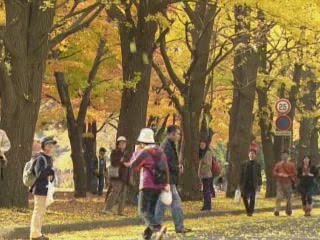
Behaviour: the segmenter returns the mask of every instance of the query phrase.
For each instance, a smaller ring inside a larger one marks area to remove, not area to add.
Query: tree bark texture
[[[253,120],[253,108],[255,97],[257,75],[259,60],[257,53],[249,46],[250,40],[250,35],[246,33],[241,33],[239,37],[244,46],[241,50],[236,51],[236,55],[234,58],[234,71],[233,69],[234,80],[233,84],[234,88],[232,106],[230,112],[230,126],[229,135],[230,153],[228,177],[227,197],[233,197],[235,192],[238,187],[242,162],[248,158],[248,153],[251,141],[251,137]],[[245,20],[249,10],[244,6],[235,6],[235,12],[236,24],[235,31],[238,35],[242,31],[249,31],[250,27]]]
[[[149,98],[149,93],[151,73],[151,61],[154,49],[155,35],[157,31],[157,23],[154,21],[146,21],[146,17],[151,14],[152,15],[163,9],[158,9],[159,0],[150,1],[144,0],[140,0],[137,11],[137,23],[132,27],[128,26],[127,22],[121,22],[119,26],[121,45],[123,76],[124,87],[121,100],[121,106],[117,136],[125,136],[128,140],[128,151],[133,152],[135,144],[141,129],[146,127],[147,109]],[[129,46],[133,44],[136,44],[136,51],[132,51]],[[132,21],[131,17],[126,13],[126,21]],[[136,82],[135,86],[130,85]]]
[[[7,155],[9,163],[4,172],[4,180],[0,182],[1,195],[0,202],[0,207],[28,207],[28,192],[22,181],[22,172],[25,163],[30,160],[32,146],[36,123],[40,106],[41,92],[42,83],[44,76],[48,51],[49,32],[53,24],[53,20],[55,12],[54,9],[48,9],[44,11],[39,8],[43,5],[43,0],[39,1],[5,0],[6,16],[6,21],[5,32],[2,39],[4,43],[6,61],[10,63],[11,71],[9,75],[2,61],[1,68],[0,88],[1,94],[1,120],[0,127],[6,131],[13,146]]]

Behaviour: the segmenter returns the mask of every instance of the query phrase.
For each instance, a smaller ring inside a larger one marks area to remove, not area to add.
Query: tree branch
[[[87,84],[88,82],[88,85],[84,91],[80,105],[77,121],[78,125],[80,125],[84,123],[87,111],[90,101],[90,97],[91,91],[93,87],[93,82],[96,77],[99,68],[101,63],[101,59],[105,53],[104,49],[107,41],[101,38],[94,62],[89,74]]]
[[[173,91],[170,87],[170,85],[168,81],[158,65],[153,61],[152,60],[152,64],[153,68],[156,72],[162,83],[163,87],[163,89],[165,89],[169,95],[169,98],[173,101],[175,105],[177,110],[181,113],[182,113],[182,107],[178,99],[175,95]]]
[[[90,26],[90,25],[96,18],[101,12],[104,8],[103,4],[102,6],[101,4],[100,7],[85,21],[79,24],[75,25],[74,24],[66,31],[58,35],[52,39],[49,43],[50,50],[51,49],[52,49],[60,43],[65,39],[72,34],[77,32],[81,30]]]
[[[164,34],[164,35],[160,40],[160,51],[165,64],[166,68],[171,79],[173,83],[174,83],[181,93],[182,93],[183,89],[184,89],[185,85],[179,78],[174,71],[166,50],[166,40],[165,36],[167,34]],[[169,32],[169,29],[164,30],[168,32]]]

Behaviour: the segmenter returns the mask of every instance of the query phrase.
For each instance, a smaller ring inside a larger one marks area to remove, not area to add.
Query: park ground
[[[242,204],[237,204],[231,199],[226,199],[220,194],[214,201],[214,210],[210,213],[202,213],[198,211],[201,207],[201,202],[185,202],[184,207],[186,218],[186,226],[192,228],[193,232],[185,236],[175,234],[171,220],[168,217],[166,224],[169,230],[165,240],[186,239],[253,239],[280,239],[284,240],[289,239],[303,240],[320,239],[320,209],[315,208],[313,217],[309,218],[305,218],[301,209],[297,207],[292,217],[285,217],[283,213],[281,217],[275,218],[272,213],[272,209],[274,206],[274,199],[267,200],[259,198],[257,202],[257,212],[254,217],[250,218],[243,214],[243,208]],[[48,210],[46,217],[44,230],[51,239],[64,240],[68,239],[77,240],[83,239],[112,240],[137,240],[142,239],[141,234],[144,227],[137,214],[137,210],[135,206],[126,208],[127,217],[107,216],[100,213],[103,206],[104,198],[99,198],[92,196],[84,200],[75,200],[67,194],[59,194],[57,200]],[[28,232],[28,227],[32,211],[31,207],[30,209],[12,209],[10,210],[0,209],[0,220],[2,228],[0,231],[0,239],[26,239]],[[294,205],[300,207],[300,201],[296,199]],[[8,235],[2,235],[6,232],[12,232]]]

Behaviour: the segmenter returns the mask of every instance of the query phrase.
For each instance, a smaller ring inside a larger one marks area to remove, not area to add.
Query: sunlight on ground
[[[317,230],[320,226],[319,218],[320,214],[320,209],[315,209],[314,213],[315,217],[304,219],[302,210],[295,210],[293,216],[289,218],[285,217],[283,213],[278,219],[274,217],[271,209],[274,207],[274,200],[257,199],[257,209],[268,209],[265,211],[257,213],[254,217],[250,218],[243,214],[237,215],[232,211],[243,210],[242,204],[237,204],[231,199],[225,199],[221,194],[219,197],[213,200],[214,211],[209,215],[198,210],[202,207],[202,202],[184,202],[184,210],[187,217],[185,222],[187,227],[191,227],[194,231],[190,234],[183,238],[174,233],[174,228],[171,221],[165,223],[169,229],[168,235],[164,238],[168,240],[175,239],[225,239],[236,239],[239,237],[242,239],[275,239],[291,239],[299,237],[295,239],[320,239],[320,234]],[[102,215],[99,211],[103,208],[104,202],[104,198],[91,197],[83,200],[76,200],[69,198],[57,200],[49,210],[46,216],[45,225],[51,225],[58,224],[62,227],[67,224],[78,223],[87,223],[99,221],[110,221],[125,220],[125,217],[109,216]],[[68,239],[76,240],[81,239],[131,240],[140,239],[144,226],[113,227],[88,231],[72,232],[67,232],[48,235],[53,239],[63,240]],[[11,227],[28,226],[30,221],[31,209],[22,210],[18,209],[8,210],[0,209],[0,213],[2,226]],[[129,218],[139,219],[136,206],[125,209]],[[300,207],[300,201],[296,198],[295,205]]]

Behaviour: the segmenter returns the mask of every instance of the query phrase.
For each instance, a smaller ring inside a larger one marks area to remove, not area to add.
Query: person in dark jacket
[[[309,156],[305,156],[303,160],[303,163],[301,167],[299,167],[298,172],[298,178],[299,182],[297,191],[301,194],[301,198],[304,212],[306,217],[310,217],[311,215],[313,201],[312,197],[315,186],[315,179],[317,176],[318,172],[315,166],[312,165],[312,162],[310,157]]]
[[[106,149],[102,147],[99,150],[99,155],[97,158],[97,164],[96,162],[97,168],[96,173],[98,180],[98,195],[101,196],[102,196],[103,190],[105,185],[106,167],[106,162],[107,160],[105,156],[106,152]]]
[[[42,151],[35,157],[35,161],[34,172],[36,179],[35,183],[31,190],[34,196],[34,209],[31,222],[30,239],[35,240],[45,240],[49,239],[42,234],[41,229],[43,224],[43,220],[46,210],[46,200],[48,192],[48,187],[49,181],[53,183],[55,174],[53,168],[53,163],[52,154],[53,156],[55,146],[57,143],[52,137],[46,137],[41,140],[41,147]]]
[[[243,200],[246,210],[248,216],[252,216],[254,212],[255,206],[256,191],[258,187],[260,187],[262,184],[261,167],[259,163],[257,163],[256,158],[256,154],[255,150],[251,149],[249,153],[249,160],[246,161],[242,166],[242,168],[240,178],[240,188]]]
[[[111,164],[109,168],[109,186],[107,191],[106,202],[106,207],[102,212],[105,214],[111,214],[111,211],[114,205],[118,202],[118,215],[122,216],[125,214],[123,213],[124,209],[127,195],[127,188],[129,184],[129,168],[124,164],[129,162],[130,160],[126,150],[127,142],[126,137],[119,137],[117,140],[117,147],[112,152],[110,158]]]
[[[176,145],[177,136],[177,128],[174,126],[169,126],[167,129],[167,136],[161,145],[161,149],[162,148],[167,158],[170,174],[170,186],[172,194],[172,203],[170,208],[175,226],[176,233],[181,233],[183,234],[191,231],[191,229],[185,228],[184,223],[184,216],[181,204],[182,204],[177,188],[179,175],[181,173],[183,173],[183,165],[179,161]],[[162,224],[166,208],[166,206],[159,200],[156,212],[156,218],[159,224]]]

